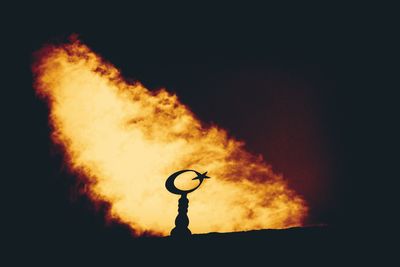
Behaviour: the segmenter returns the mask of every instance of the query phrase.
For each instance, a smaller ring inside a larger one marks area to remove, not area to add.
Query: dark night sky
[[[290,11],[285,17],[273,16],[264,9],[230,11],[224,6],[190,12],[181,12],[173,7],[171,12],[161,8],[146,10],[133,5],[121,13],[107,7],[95,13],[88,7],[67,7],[61,15],[53,10],[27,8],[19,15],[25,18],[25,23],[16,23],[10,33],[11,47],[18,50],[11,59],[18,64],[11,64],[14,98],[5,105],[13,116],[11,124],[19,141],[17,147],[13,146],[11,153],[19,165],[12,165],[14,179],[23,197],[17,199],[10,215],[27,235],[32,228],[42,236],[61,235],[63,239],[77,237],[84,239],[102,235],[125,238],[126,233],[123,227],[106,227],[99,214],[82,198],[76,198],[71,194],[73,179],[66,173],[59,156],[48,140],[47,111],[44,103],[34,97],[30,68],[33,52],[41,47],[43,43],[63,41],[70,33],[77,33],[86,44],[122,71],[122,75],[139,81],[152,90],[163,87],[177,94],[180,100],[191,108],[194,113],[206,123],[214,123],[228,130],[231,135],[246,142],[248,150],[262,155],[275,171],[284,174],[292,188],[305,197],[310,207],[309,224],[323,223],[340,227],[355,225],[364,209],[353,211],[360,202],[356,187],[361,176],[368,179],[361,167],[368,156],[362,152],[368,138],[363,127],[371,121],[367,102],[372,99],[365,62],[374,58],[365,58],[367,48],[362,45],[363,24],[345,12],[338,17],[338,10],[320,12],[314,17],[307,16],[302,12]],[[27,217],[34,220],[26,227]]]

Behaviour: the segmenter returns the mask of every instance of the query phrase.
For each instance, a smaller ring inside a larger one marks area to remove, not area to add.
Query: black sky
[[[191,12],[172,7],[146,8],[132,4],[123,11],[104,6],[94,12],[90,6],[63,6],[26,8],[9,21],[8,45],[13,48],[11,70],[12,98],[5,103],[6,110],[12,115],[10,133],[19,140],[11,146],[11,155],[17,164],[12,166],[12,175],[19,189],[10,214],[27,235],[32,227],[44,236],[61,235],[65,238],[77,237],[90,239],[99,235],[126,238],[124,227],[106,227],[100,214],[81,197],[74,197],[73,191],[77,186],[66,172],[59,154],[50,145],[46,105],[34,96],[31,71],[32,53],[48,42],[63,42],[71,33],[77,33],[88,46],[122,71],[123,76],[139,81],[152,90],[162,87],[175,94],[205,123],[214,123],[228,130],[233,137],[245,141],[249,150],[262,155],[275,171],[284,174],[291,186],[306,199],[310,206],[309,224],[321,223],[342,227],[356,225],[364,209],[354,210],[361,202],[356,188],[362,175],[366,179],[363,159],[369,157],[362,152],[368,139],[364,128],[371,118],[367,101],[372,99],[365,62],[374,59],[368,52],[361,36],[366,30],[351,11],[338,13],[341,9],[336,9],[305,13],[301,10],[290,10],[283,16],[273,16],[273,10],[260,8],[231,11],[228,6],[202,9],[198,7],[190,8]]]

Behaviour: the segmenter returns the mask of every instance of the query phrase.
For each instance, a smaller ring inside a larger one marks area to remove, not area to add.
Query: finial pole
[[[175,220],[175,228],[173,228],[171,232],[171,236],[178,236],[183,237],[190,236],[191,232],[188,227],[189,223],[189,219],[187,215],[189,201],[187,197],[187,194],[182,194],[178,202],[178,214]]]

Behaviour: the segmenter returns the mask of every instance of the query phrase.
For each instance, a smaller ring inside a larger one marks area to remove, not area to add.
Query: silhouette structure
[[[173,228],[171,232],[171,236],[178,237],[186,237],[191,235],[191,231],[188,227],[189,223],[189,219],[187,215],[189,201],[187,197],[187,194],[192,192],[196,190],[202,183],[204,179],[211,178],[207,176],[207,171],[202,174],[194,170],[182,170],[174,173],[170,176],[168,178],[165,185],[168,191],[174,194],[182,195],[181,196],[178,202],[178,214],[175,220],[175,228]],[[187,172],[195,172],[198,176],[191,180],[199,180],[199,184],[195,187],[189,190],[182,190],[177,188],[174,183],[175,179],[181,174]]]

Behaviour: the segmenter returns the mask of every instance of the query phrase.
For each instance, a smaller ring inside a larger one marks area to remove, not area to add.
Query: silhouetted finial
[[[178,214],[175,220],[175,228],[173,228],[171,232],[171,236],[183,237],[191,235],[191,232],[188,227],[189,223],[189,219],[187,215],[188,207],[189,200],[187,198],[187,194],[192,192],[196,190],[202,183],[204,179],[208,179],[207,172],[205,172],[202,174],[194,170],[182,170],[174,173],[170,176],[168,178],[165,185],[168,191],[174,194],[181,195],[178,206]],[[197,174],[197,176],[191,180],[199,180],[199,184],[192,189],[188,190],[183,190],[179,189],[175,186],[174,182],[177,177],[184,172],[193,172]]]

